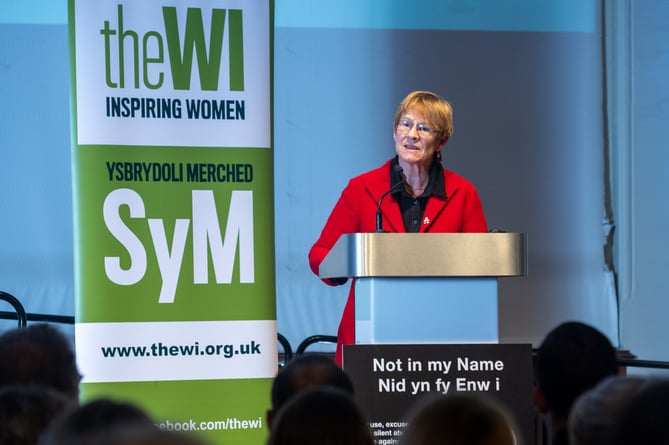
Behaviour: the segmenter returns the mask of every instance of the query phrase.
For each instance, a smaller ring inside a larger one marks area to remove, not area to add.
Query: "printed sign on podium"
[[[355,390],[354,396],[369,421],[376,445],[391,445],[396,443],[405,426],[409,409],[424,397],[459,394],[474,394],[491,399],[507,412],[514,424],[516,432],[522,439],[519,443],[534,444],[534,411],[532,399],[532,346],[528,344],[486,344],[404,345],[343,345],[343,366],[353,382]]]

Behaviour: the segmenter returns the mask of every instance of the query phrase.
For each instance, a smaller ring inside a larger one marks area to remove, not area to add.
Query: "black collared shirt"
[[[415,198],[412,196],[403,188],[391,195],[399,204],[403,219],[404,227],[406,232],[419,232],[421,226],[426,205],[428,198],[433,195],[446,197],[443,168],[440,162],[434,161],[430,169],[429,178],[426,188],[421,195]],[[395,165],[398,165],[398,155],[390,163],[390,172],[391,184],[393,186],[401,181],[399,174],[395,169]]]

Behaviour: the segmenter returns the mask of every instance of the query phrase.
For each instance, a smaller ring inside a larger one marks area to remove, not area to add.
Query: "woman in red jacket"
[[[396,156],[379,167],[350,180],[332,211],[319,238],[308,253],[311,270],[318,275],[319,265],[342,234],[371,232],[377,230],[376,215],[380,197],[392,187],[393,192],[381,202],[382,228],[390,232],[487,232],[487,226],[479,196],[474,186],[464,178],[441,167],[441,151],[454,130],[451,105],[433,92],[417,91],[409,94],[400,104],[395,115],[393,128]],[[337,335],[336,362],[341,364],[342,345],[355,343],[354,288],[352,284]],[[346,280],[326,280],[329,285],[343,284]]]

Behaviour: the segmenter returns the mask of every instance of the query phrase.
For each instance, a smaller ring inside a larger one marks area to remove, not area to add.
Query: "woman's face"
[[[395,141],[395,148],[400,160],[407,164],[427,168],[431,165],[434,153],[442,148],[444,140],[440,138],[438,133],[424,118],[420,113],[409,110],[402,115],[394,131],[393,137]]]

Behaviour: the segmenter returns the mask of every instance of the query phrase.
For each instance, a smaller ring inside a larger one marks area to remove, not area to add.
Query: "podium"
[[[356,344],[439,343],[499,343],[497,281],[499,277],[523,276],[527,274],[527,256],[526,235],[518,233],[356,233],[342,235],[319,266],[320,278],[348,277],[353,279],[355,288]]]

